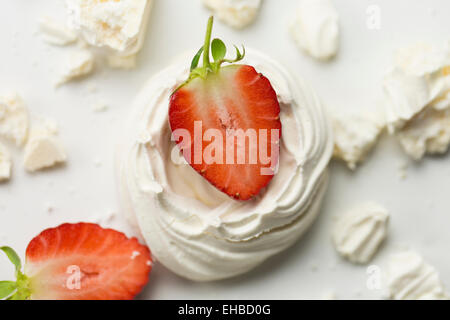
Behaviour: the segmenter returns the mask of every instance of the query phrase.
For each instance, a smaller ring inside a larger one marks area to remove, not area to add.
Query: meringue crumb
[[[70,81],[80,78],[89,74],[93,71],[94,67],[94,58],[93,53],[86,49],[81,49],[71,53],[65,65],[60,78],[56,84],[56,88],[57,87]]]
[[[101,167],[103,164],[102,160],[98,158],[95,158],[93,161],[95,167]]]
[[[328,291],[323,294],[321,299],[324,300],[337,300],[337,296],[335,292],[333,291],[335,290],[332,290]]]
[[[203,0],[203,4],[208,8],[213,11],[214,15],[220,20],[232,27],[237,29],[241,29],[247,26],[252,23],[255,19],[259,11],[261,4],[261,0],[243,0],[239,1],[231,0]]]
[[[129,70],[135,68],[137,64],[137,58],[136,54],[134,54],[130,56],[118,56],[114,55],[110,56],[107,57],[107,62],[109,67],[117,69],[122,69]]]
[[[19,147],[23,146],[26,141],[28,135],[29,119],[28,111],[22,98],[16,93],[11,93],[4,96],[0,96],[0,136],[12,141]]]
[[[404,161],[400,161],[398,165],[398,175],[401,180],[402,178],[402,180],[407,178],[408,171],[408,162]]]
[[[117,214],[115,211],[109,211],[105,214],[93,216],[90,220],[98,224],[108,224],[110,223],[116,218]]]
[[[0,182],[5,182],[9,180],[11,176],[11,173],[12,163],[10,155],[7,149],[4,145],[0,143]]]
[[[360,290],[356,290],[355,292],[354,290],[354,295],[357,297],[361,297],[362,295],[362,291]]]
[[[94,83],[90,83],[89,85],[88,83],[87,89],[89,93],[96,93],[98,90],[98,88],[96,84]]]
[[[42,39],[46,42],[53,45],[64,46],[74,43],[78,38],[76,34],[71,30],[67,28],[64,24],[56,22],[56,21],[49,17],[44,17],[39,20],[39,29],[42,35]]]
[[[109,107],[106,103],[102,101],[98,101],[92,105],[92,110],[95,112],[99,113],[107,111],[109,108]]]
[[[45,206],[44,204],[47,213],[50,215],[54,213],[55,208],[53,204],[49,203],[45,203]]]
[[[50,121],[47,121],[32,128],[28,141],[25,147],[24,156],[24,166],[27,171],[33,172],[52,167],[65,162],[67,158],[64,150],[57,136],[57,131],[56,124]]]

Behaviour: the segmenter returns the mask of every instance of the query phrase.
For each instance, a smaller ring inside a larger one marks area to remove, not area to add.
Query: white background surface
[[[117,71],[98,66],[93,76],[55,90],[53,85],[70,48],[52,47],[41,41],[36,20],[47,15],[64,22],[64,1],[46,0],[2,0],[0,6],[0,94],[14,89],[22,95],[33,115],[49,117],[59,122],[62,141],[67,149],[69,160],[66,166],[35,174],[24,173],[21,151],[11,146],[14,157],[13,179],[9,183],[0,185],[0,243],[13,246],[23,258],[27,242],[44,229],[65,222],[96,221],[112,212],[119,213],[115,219],[102,225],[111,226],[132,235],[120,213],[114,177],[114,146],[132,105],[133,99],[147,78],[167,65],[176,55],[201,46],[208,12],[198,0],[155,0],[144,48],[139,57],[139,67],[132,71]],[[329,291],[334,291],[339,299],[381,298],[381,291],[369,291],[366,286],[366,266],[355,266],[339,258],[332,246],[330,238],[333,217],[359,202],[369,200],[377,201],[386,206],[392,213],[388,239],[372,263],[381,267],[389,254],[404,247],[414,248],[440,272],[442,280],[450,288],[450,259],[449,254],[450,232],[450,166],[448,156],[427,158],[421,163],[410,163],[406,180],[399,179],[399,164],[406,158],[395,140],[385,135],[366,163],[353,174],[340,163],[331,163],[331,181],[321,215],[307,234],[294,246],[248,274],[230,280],[212,283],[194,283],[177,277],[157,263],[147,287],[140,297],[147,299],[173,298],[180,299],[216,298],[231,299],[285,298],[289,299],[320,298]],[[214,35],[222,38],[228,44],[241,44],[261,50],[286,65],[294,73],[309,81],[326,103],[334,109],[370,110],[379,107],[382,75],[392,62],[395,49],[420,41],[439,43],[448,40],[450,25],[450,2],[445,0],[334,0],[340,16],[341,46],[337,58],[329,63],[319,63],[300,53],[286,30],[296,5],[296,0],[265,0],[256,23],[241,31],[236,31],[219,22],[215,24]],[[366,26],[368,5],[378,5],[381,10],[381,30],[369,30]],[[13,276],[13,268],[5,257],[0,257],[0,280],[7,280]],[[91,105],[99,101],[105,101],[111,108],[105,113],[94,113]],[[99,88],[92,94],[88,88],[93,85]],[[50,206],[54,207],[53,213],[46,210]]]

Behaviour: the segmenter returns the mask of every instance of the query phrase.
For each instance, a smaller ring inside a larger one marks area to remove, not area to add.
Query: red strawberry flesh
[[[191,76],[186,82],[172,94],[169,106],[169,121],[172,132],[183,129],[190,133],[190,148],[186,150],[186,145],[182,138],[176,140],[190,166],[214,186],[231,197],[241,200],[248,200],[260,193],[268,184],[274,176],[274,172],[279,160],[279,146],[281,135],[280,108],[276,93],[268,79],[256,71],[254,67],[247,65],[232,65],[221,68],[221,63],[230,61],[222,59],[211,64],[209,60],[209,45],[212,19],[210,19],[203,52],[204,58],[204,66],[191,70]],[[253,141],[249,136],[245,137],[245,146],[235,138],[229,140],[235,143],[230,157],[227,141],[233,131],[240,130],[244,133],[255,132]],[[220,133],[221,140],[216,141],[216,134],[209,141],[205,141],[205,134],[212,129]],[[205,156],[212,148],[216,151],[211,153],[214,157],[214,161],[206,161]],[[270,158],[270,162],[260,157],[261,151]],[[201,137],[196,130],[196,124],[201,123]],[[237,61],[243,58],[238,50]],[[219,153],[214,146],[221,146]],[[260,139],[260,133],[268,140]],[[244,157],[238,151],[243,149]]]
[[[97,225],[88,223],[81,223],[77,224],[64,224],[58,227],[45,230],[30,242],[26,251],[25,273],[30,280],[31,298],[36,299],[81,300],[120,300],[133,299],[142,289],[147,282],[151,268],[151,258],[149,249],[138,242],[136,238],[127,238],[123,233],[110,229],[104,229]],[[76,287],[75,271],[79,271],[79,288]]]
[[[270,156],[272,143],[278,144],[281,133],[281,123],[279,117],[280,109],[276,94],[268,79],[256,71],[253,67],[245,65],[236,65],[222,68],[218,74],[210,75],[207,80],[196,78],[173,94],[170,101],[169,116],[171,130],[186,129],[194,136],[194,121],[202,121],[202,138],[207,129],[218,129],[222,134],[222,142],[223,148],[222,163],[207,164],[204,160],[200,163],[194,163],[195,155],[194,138],[192,142],[190,161],[191,166],[218,189],[233,197],[243,200],[247,200],[259,193],[272,179],[273,175],[262,175],[260,169],[274,167],[279,159],[275,156],[274,163],[263,164],[259,160],[255,163],[251,163],[249,153],[252,147],[266,147],[266,154]],[[234,129],[246,131],[250,129],[256,132],[257,142],[256,146],[252,146],[248,137],[246,141],[245,164],[238,164],[238,152],[235,148],[233,163],[227,165],[226,152],[226,142],[227,132]],[[260,143],[258,131],[266,128],[268,144]],[[271,137],[271,132],[274,129],[279,131],[279,138]],[[203,150],[212,142],[203,141]]]

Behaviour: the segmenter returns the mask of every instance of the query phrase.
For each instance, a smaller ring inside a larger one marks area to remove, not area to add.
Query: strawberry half
[[[204,45],[199,51],[192,61],[190,75],[187,81],[174,91],[171,97],[169,107],[169,120],[173,137],[188,163],[215,187],[234,199],[247,200],[258,194],[271,180],[275,173],[279,158],[279,146],[281,135],[280,108],[276,93],[269,80],[251,66],[234,64],[222,67],[222,63],[234,63],[243,59],[245,52],[241,53],[236,46],[236,60],[225,60],[226,48],[223,42],[218,39],[211,40],[213,17],[209,21]],[[197,68],[201,55],[203,55],[203,66]],[[210,62],[210,46],[214,62]]]
[[[20,260],[16,253],[9,247],[1,247],[16,267],[17,282],[9,281],[0,282],[0,299],[21,300],[29,299],[38,300],[124,300],[133,299],[142,289],[148,281],[149,274],[151,270],[151,257],[149,249],[138,242],[136,238],[127,238],[123,233],[110,229],[104,229],[95,224],[85,223],[63,224],[55,228],[51,228],[42,232],[29,243],[26,252],[25,275],[21,270]]]

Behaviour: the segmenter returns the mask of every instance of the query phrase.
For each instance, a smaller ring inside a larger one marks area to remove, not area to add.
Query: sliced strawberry
[[[191,166],[214,186],[231,197],[242,200],[247,200],[258,194],[273,179],[274,169],[278,163],[279,142],[281,135],[280,108],[276,93],[267,78],[248,65],[233,65],[221,67],[222,62],[231,62],[224,59],[224,44],[218,39],[213,40],[212,51],[216,63],[209,63],[209,51],[212,20],[210,18],[205,46],[194,59],[190,78],[170,96],[169,119],[171,129],[175,136],[177,131],[183,129],[189,132],[191,139],[191,145],[183,145],[183,138],[177,141],[186,159]],[[200,141],[211,128],[221,135],[221,140],[216,141],[216,136],[208,141]],[[254,133],[254,140],[247,137],[240,141],[231,135],[241,129],[241,133]],[[202,50],[204,59],[203,67],[196,68]],[[260,157],[260,149],[266,149],[264,154],[271,158],[269,162]],[[201,123],[201,137],[195,127],[195,123]],[[227,139],[235,142],[231,150],[227,143]],[[214,155],[214,161],[208,161],[205,155]],[[237,50],[238,55],[235,61],[242,59],[243,55]],[[266,144],[260,134],[267,138]],[[218,152],[217,145],[222,151]],[[212,148],[216,152],[209,152]]]
[[[136,238],[127,238],[123,233],[110,229],[104,229],[95,224],[84,223],[66,224],[45,230],[31,241],[28,246],[26,252],[25,275],[21,274],[25,279],[17,291],[18,298],[44,300],[52,299],[63,300],[120,300],[133,299],[142,289],[148,281],[149,274],[151,270],[151,257],[149,249],[138,242]]]

